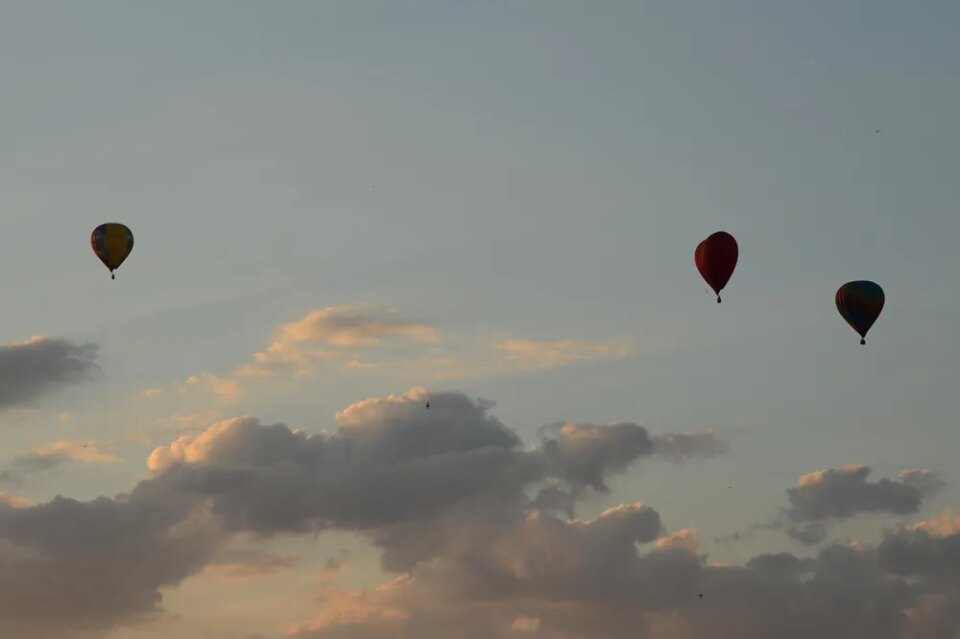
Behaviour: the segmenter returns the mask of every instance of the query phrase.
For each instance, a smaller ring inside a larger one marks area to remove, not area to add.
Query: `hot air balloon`
[[[840,287],[836,293],[835,300],[838,311],[847,322],[861,337],[861,345],[866,343],[865,336],[878,317],[885,303],[885,296],[881,286],[871,281],[851,281]]]
[[[695,251],[695,264],[700,273],[717,295],[717,302],[721,303],[720,292],[727,284],[735,268],[738,257],[738,246],[736,240],[728,233],[720,231],[712,234],[698,245]]]
[[[91,245],[96,255],[111,272],[111,279],[115,279],[114,271],[122,264],[129,255],[134,245],[133,235],[129,228],[122,224],[116,223],[104,223],[93,230],[91,237]]]

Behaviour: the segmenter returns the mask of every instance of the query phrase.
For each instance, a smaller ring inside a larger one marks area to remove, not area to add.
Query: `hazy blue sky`
[[[710,430],[729,450],[678,464],[655,458],[609,472],[610,494],[580,494],[575,515],[589,520],[608,507],[641,500],[659,513],[667,533],[696,527],[707,561],[740,564],[765,551],[814,556],[826,546],[803,546],[780,529],[747,529],[777,520],[801,474],[852,464],[869,465],[867,508],[828,520],[826,542],[880,544],[894,525],[932,518],[960,501],[958,378],[960,183],[960,4],[954,1],[827,0],[541,1],[185,2],[5,2],[0,17],[0,212],[4,233],[0,343],[15,344],[36,336],[98,346],[95,370],[60,385],[31,360],[34,346],[10,346],[0,354],[0,379],[37,379],[39,391],[0,405],[2,494],[42,504],[60,495],[83,501],[127,492],[151,474],[145,462],[153,449],[202,432],[217,420],[245,415],[314,432],[336,430],[335,414],[358,401],[424,388],[497,402],[488,412],[533,447],[544,424],[635,422],[654,435]],[[97,617],[88,626],[110,639],[276,636],[315,617],[324,597],[315,577],[340,546],[351,546],[342,584],[371,587],[380,581],[381,532],[348,527],[316,539],[286,530],[255,548],[298,559],[263,578],[218,579],[205,561],[145,588],[163,592],[165,615],[136,627],[137,605]],[[863,348],[833,307],[836,288],[853,279],[874,279],[886,290],[887,305]],[[740,263],[718,307],[692,263],[696,243],[722,228],[740,241]],[[376,345],[290,337],[281,328],[344,306],[383,342]],[[89,248],[90,231],[107,220],[127,223],[137,241],[114,282]],[[934,470],[946,487],[924,493],[920,507],[873,506],[902,470]],[[317,367],[297,377],[276,362],[254,379],[236,371],[276,342]],[[589,625],[562,635],[544,614],[509,631],[549,639],[620,637]],[[6,631],[29,639],[88,627],[68,615],[52,631],[24,612]],[[395,626],[338,629],[322,619],[301,637],[395,637]],[[14,528],[0,517],[0,570],[16,561]],[[653,639],[703,638],[693,620],[685,630],[650,623]],[[934,630],[876,622],[894,637],[947,637]],[[939,628],[960,628],[960,617],[944,615]],[[715,542],[738,531],[742,540]]]

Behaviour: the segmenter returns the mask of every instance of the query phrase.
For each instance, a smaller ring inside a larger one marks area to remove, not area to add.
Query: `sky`
[[[955,389],[960,370],[958,275],[960,128],[960,4],[946,0],[499,1],[60,1],[3,3],[0,37],[0,216],[6,237],[0,279],[6,298],[0,321],[0,635],[29,639],[707,639],[825,638],[950,639],[960,636],[960,437]],[[718,229],[736,236],[741,256],[719,307],[692,262],[695,245]],[[872,279],[885,289],[886,304],[864,347],[833,304],[839,285]],[[136,246],[113,280],[90,249],[90,232],[105,221],[130,227]]]

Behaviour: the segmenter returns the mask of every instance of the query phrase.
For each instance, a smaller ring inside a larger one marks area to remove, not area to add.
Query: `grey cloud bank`
[[[35,337],[29,340],[0,346],[0,409],[6,408],[28,402],[59,387],[79,383],[86,380],[97,367],[97,344],[77,345],[66,340]]]

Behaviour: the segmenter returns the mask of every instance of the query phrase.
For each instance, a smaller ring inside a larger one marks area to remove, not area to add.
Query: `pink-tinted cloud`
[[[5,493],[0,493],[0,507],[17,508],[25,508],[31,506],[30,501],[16,496]]]
[[[695,554],[699,553],[700,547],[700,532],[695,528],[685,528],[665,537],[657,540],[656,547],[659,550],[663,550],[676,549]]]
[[[356,354],[358,350],[376,347],[388,339],[400,339],[423,343],[436,343],[440,341],[440,332],[428,323],[403,318],[398,310],[384,306],[355,305],[329,307],[312,311],[298,321],[281,325],[269,349],[254,354],[253,361],[238,368],[234,375],[240,378],[266,378],[285,372],[301,378],[315,374],[317,362],[328,362],[347,368],[368,368],[371,364],[359,361]]]
[[[508,340],[500,343],[497,348],[503,353],[509,363],[520,370],[547,370],[563,366],[594,360],[626,358],[636,353],[636,346],[628,340],[586,341],[564,339],[551,341],[521,340]]]

